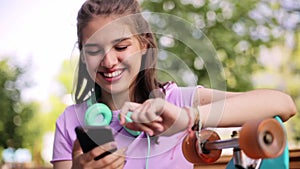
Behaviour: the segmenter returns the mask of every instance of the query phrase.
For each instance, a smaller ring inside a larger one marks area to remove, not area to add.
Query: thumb
[[[141,128],[138,124],[134,123],[130,122],[132,123],[126,123],[124,126],[128,129],[137,131],[141,131]]]
[[[77,138],[74,142],[72,152],[72,158],[77,157],[79,155],[83,154],[83,152],[79,142]]]

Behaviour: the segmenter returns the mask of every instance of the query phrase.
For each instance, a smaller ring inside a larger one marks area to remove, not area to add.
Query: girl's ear
[[[141,48],[142,52],[142,55],[145,55],[147,51],[148,47],[148,45],[145,41],[143,44],[142,42],[142,50]]]
[[[143,48],[142,51],[142,55],[145,55],[147,51],[147,48]]]
[[[143,54],[144,56],[147,52],[149,45],[149,44],[146,34],[144,34],[139,37],[139,41],[141,49],[142,56]]]
[[[86,61],[85,58],[81,50],[80,55],[81,62],[82,61],[85,65]]]

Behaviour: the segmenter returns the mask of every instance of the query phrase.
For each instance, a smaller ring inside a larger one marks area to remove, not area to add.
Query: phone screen
[[[94,148],[100,145],[104,144],[108,142],[114,141],[114,138],[110,127],[108,126],[87,126],[85,127],[79,126],[75,128],[75,131],[79,142],[84,153],[88,152]],[[115,151],[117,150],[115,149],[107,151],[106,155]],[[100,159],[98,156],[97,159]]]

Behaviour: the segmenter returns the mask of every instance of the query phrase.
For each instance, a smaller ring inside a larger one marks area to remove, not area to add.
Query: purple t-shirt
[[[126,162],[124,169],[141,169],[148,165],[148,168],[153,168],[157,169],[161,168],[184,169],[193,169],[193,164],[189,162],[184,158],[181,147],[182,141],[186,134],[186,131],[181,132],[168,137],[162,136],[158,137],[158,143],[151,139],[149,144],[145,132],[136,137],[131,135],[119,124],[118,117],[119,111],[113,111],[113,119],[109,126],[113,129],[113,134],[119,148],[128,147],[126,154]],[[56,127],[53,151],[53,158],[51,162],[66,160],[72,160],[72,150],[73,144],[76,138],[75,127],[80,125],[84,125],[84,115],[88,105],[84,103],[68,106],[56,121]],[[194,92],[197,87],[179,87],[174,83],[170,83],[165,86],[166,91],[166,95],[165,99],[169,102],[181,107],[192,105]],[[150,148],[150,154],[148,157],[149,146]]]

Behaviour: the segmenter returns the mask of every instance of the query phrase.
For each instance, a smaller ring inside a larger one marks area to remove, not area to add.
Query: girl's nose
[[[116,64],[117,66],[118,60],[118,58],[116,52],[112,49],[111,49],[107,51],[104,56],[100,63],[100,66],[102,66],[106,68],[113,68]]]

